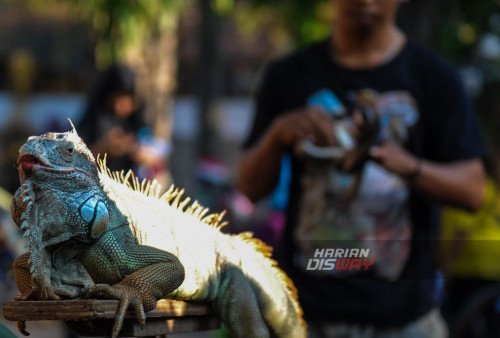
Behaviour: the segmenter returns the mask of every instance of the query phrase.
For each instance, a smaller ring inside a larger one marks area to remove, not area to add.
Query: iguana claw
[[[137,318],[142,326],[144,326],[146,322],[146,317],[144,307],[144,303],[148,302],[143,299],[142,291],[133,287],[120,284],[116,284],[111,286],[107,284],[96,284],[90,288],[86,296],[87,298],[91,298],[95,297],[100,298],[111,298],[121,301],[116,315],[111,337],[114,338],[118,337],[121,330],[126,313],[130,305],[134,307]]]
[[[18,321],[17,324],[18,331],[24,335],[29,337],[30,333],[26,331],[26,325],[25,321]]]
[[[14,300],[18,301],[35,300],[58,300],[62,297],[58,296],[51,283],[49,275],[39,275],[35,277],[31,276],[30,268],[32,268],[30,261],[30,256],[28,252],[18,257],[14,262],[14,275],[19,288],[21,292],[21,295],[15,296]]]
[[[25,300],[33,299],[36,300],[60,300],[61,298],[54,292],[53,288],[49,285],[45,285],[45,282],[40,285],[36,284],[30,292],[30,293],[25,296],[24,295]]]

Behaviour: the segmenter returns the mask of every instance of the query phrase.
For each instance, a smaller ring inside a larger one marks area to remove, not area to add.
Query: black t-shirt
[[[290,202],[287,211],[287,223],[282,244],[278,251],[278,260],[298,288],[300,301],[307,319],[367,323],[382,327],[402,325],[417,318],[436,305],[436,276],[433,258],[435,244],[438,234],[438,216],[436,206],[410,189],[404,181],[369,160],[365,166],[355,202],[344,203],[346,189],[342,188],[352,177],[329,167],[312,165],[292,153],[292,174]],[[379,67],[359,70],[348,69],[335,63],[328,41],[323,41],[270,64],[264,74],[257,92],[257,104],[254,125],[245,144],[246,149],[255,144],[277,116],[293,109],[306,106],[311,96],[325,89],[334,93],[344,107],[349,107],[368,89],[377,96],[378,108],[384,112],[385,129],[399,140],[400,144],[417,157],[440,163],[485,157],[486,151],[469,100],[457,73],[447,64],[431,53],[409,41],[393,59]],[[378,266],[374,269],[346,276],[333,273],[316,273],[307,270],[306,250],[313,256],[320,243],[332,248],[344,239],[349,245],[359,240],[374,239],[371,248]],[[333,238],[338,241],[320,241]],[[261,170],[267,170],[264,163]]]

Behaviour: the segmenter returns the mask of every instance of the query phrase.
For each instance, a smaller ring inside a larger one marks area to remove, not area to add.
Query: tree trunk
[[[199,0],[199,7],[202,18],[200,28],[200,45],[198,67],[199,80],[198,85],[198,97],[200,110],[201,126],[201,134],[198,141],[198,154],[202,156],[210,155],[214,155],[215,151],[215,133],[213,123],[210,117],[211,110],[214,98],[220,93],[220,33],[221,19],[214,11],[209,1],[203,0]]]
[[[138,91],[140,95],[145,101],[147,122],[154,127],[154,132],[155,136],[164,138],[170,141],[172,134],[172,95],[176,85],[177,53],[177,29],[175,25],[162,31],[156,30],[144,44],[129,51],[126,57],[127,63],[133,67],[137,75],[137,81]],[[176,18],[170,21],[177,23]]]

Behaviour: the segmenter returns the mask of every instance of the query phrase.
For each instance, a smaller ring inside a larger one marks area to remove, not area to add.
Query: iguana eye
[[[59,145],[58,149],[60,153],[66,161],[72,161],[75,150],[75,145],[71,142],[63,142],[65,143]]]

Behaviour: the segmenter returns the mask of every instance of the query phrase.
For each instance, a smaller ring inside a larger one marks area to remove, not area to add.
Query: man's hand
[[[321,146],[330,146],[335,144],[334,125],[332,118],[328,116],[325,112],[320,109],[311,107],[306,107],[283,115],[276,119],[272,126],[270,131],[276,146],[283,150],[293,147],[299,142],[309,137],[313,137],[315,144]]]
[[[419,164],[419,160],[413,155],[392,141],[386,141],[382,145],[370,147],[369,153],[372,158],[379,163],[386,169],[394,173],[403,177],[407,177],[412,175],[418,170]]]
[[[388,170],[403,177],[412,177],[411,184],[419,191],[426,196],[431,198],[435,201],[460,207],[472,211],[478,210],[481,206],[483,201],[485,172],[481,160],[477,158],[466,160],[447,163],[434,163],[426,160],[420,161],[414,156],[399,146],[389,141],[380,146],[375,146],[370,149],[370,154],[372,158],[382,165]],[[413,175],[418,172],[417,176]]]
[[[268,194],[273,188],[278,180],[282,156],[287,151],[292,149],[299,142],[309,137],[314,137],[316,145],[327,146],[334,145],[335,141],[334,132],[334,124],[331,118],[324,112],[317,108],[302,108],[284,114],[277,118],[258,143],[243,153],[239,162],[239,174],[237,180],[237,187],[241,191],[249,198],[254,201]]]

